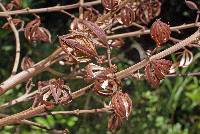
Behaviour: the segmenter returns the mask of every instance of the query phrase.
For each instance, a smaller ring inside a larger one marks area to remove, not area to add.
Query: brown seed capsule
[[[121,9],[120,14],[120,19],[122,23],[128,26],[134,22],[136,18],[135,13],[135,11],[129,6],[125,6],[125,7]]]
[[[111,106],[114,110],[115,113],[122,119],[126,118],[127,120],[129,115],[130,115],[132,108],[132,101],[128,94],[127,93],[123,93],[120,91],[116,92],[112,97],[111,102]]]
[[[105,9],[110,11],[111,10],[116,10],[119,4],[119,0],[101,0],[102,4],[103,5]]]
[[[169,40],[171,32],[169,25],[168,25],[165,23],[159,20],[157,20],[152,24],[151,31],[151,37],[156,43],[159,48],[163,43],[165,43]]]

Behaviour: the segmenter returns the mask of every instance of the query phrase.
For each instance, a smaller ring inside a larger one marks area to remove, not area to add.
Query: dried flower
[[[65,85],[63,80],[61,79],[52,79],[48,81],[39,82],[38,84],[39,96],[42,96],[42,100],[47,102],[51,95],[52,96],[55,103],[58,104],[58,103],[61,104],[68,103],[72,101],[71,93],[70,92],[70,88],[66,85]],[[46,90],[42,90],[43,87],[46,87]]]
[[[49,31],[45,28],[41,27],[39,27],[41,23],[40,19],[38,16],[36,19],[28,23],[25,28],[24,34],[27,40],[30,41],[34,41],[41,40],[45,42],[51,42],[51,35]]]
[[[132,101],[128,94],[126,93],[122,93],[121,91],[117,91],[112,97],[111,102],[111,106],[116,114],[117,115],[121,118],[119,119],[128,119],[129,116],[131,112],[132,108]]]
[[[111,95],[118,90],[119,85],[119,81],[114,78],[114,73],[116,69],[115,66],[114,66],[110,68],[106,68],[90,63],[90,64],[86,66],[86,75],[85,79],[88,81],[93,81],[94,83],[93,91],[100,95],[105,96],[109,96]]]
[[[172,65],[172,62],[168,60],[162,59],[158,60],[156,60],[151,62],[146,65],[145,70],[146,80],[154,87],[158,87],[160,82],[160,80],[162,80],[165,76],[165,75],[169,74],[169,71]]]
[[[163,21],[158,20],[154,22],[151,28],[151,36],[152,38],[156,43],[159,48],[161,45],[169,40],[171,32],[169,25],[166,25],[168,24],[161,22]]]

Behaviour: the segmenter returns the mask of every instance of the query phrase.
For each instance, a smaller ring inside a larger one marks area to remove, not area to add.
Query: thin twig
[[[56,12],[58,11],[71,9],[78,8],[80,5],[80,3],[76,3],[76,4],[61,6],[57,6],[44,8],[34,9],[28,9],[30,8],[20,10],[10,11],[6,13],[4,12],[0,12],[0,17],[7,17],[9,15],[27,14],[40,13]],[[99,4],[101,3],[101,0],[96,0],[98,1],[86,2],[83,4],[83,7],[87,7]]]
[[[75,109],[77,110],[67,111],[55,111],[51,112],[51,114],[56,115],[56,114],[69,115],[73,115],[88,114],[103,113],[107,112],[107,113],[111,112],[111,108],[98,108],[100,109],[95,109],[83,110]],[[48,115],[48,113],[42,113],[44,114],[39,114],[42,115]]]
[[[130,37],[137,36],[150,34],[150,30],[149,29],[147,30],[140,30],[138,31],[125,33],[121,34],[117,34],[109,36],[106,38],[109,39],[121,38]],[[170,27],[171,30],[174,31],[186,29],[190,28],[197,27],[197,25],[200,25],[200,23],[199,21],[196,25],[196,23],[184,24],[183,25]]]
[[[7,20],[15,36],[16,44],[16,50],[15,59],[13,67],[11,76],[15,75],[17,71],[19,65],[20,55],[20,42],[19,33],[14,24],[12,20],[12,17],[9,15],[7,15]],[[6,10],[2,3],[0,3],[0,6],[3,11],[7,14],[8,11]]]

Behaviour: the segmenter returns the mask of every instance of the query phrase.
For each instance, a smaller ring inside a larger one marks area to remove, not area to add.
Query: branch
[[[118,79],[122,79],[126,77],[131,75],[134,72],[146,66],[146,64],[150,61],[151,61],[163,58],[166,56],[167,56],[175,52],[196,41],[199,40],[200,33],[199,30],[197,31],[189,37],[180,42],[169,48],[160,52],[160,53],[154,55],[148,58],[150,59],[146,60],[148,59],[145,59],[138,63],[126,69],[116,73],[117,74],[115,74]]]
[[[52,109],[54,107],[52,106],[46,106],[44,103],[43,105],[33,108],[31,108],[29,109],[16,114],[5,117],[1,119],[0,120],[0,126],[3,126],[11,124],[20,123],[21,120],[26,119],[27,119],[36,115],[44,112],[48,109]]]
[[[19,64],[20,56],[20,42],[19,33],[16,28],[12,20],[12,17],[6,13],[8,12],[5,8],[1,2],[0,5],[0,6],[3,11],[7,14],[7,20],[15,36],[16,44],[16,52],[14,64],[12,71],[12,72],[11,76],[16,74]]]
[[[22,82],[23,82],[36,75],[43,71],[49,66],[55,62],[55,60],[53,63],[53,59],[57,56],[62,52],[62,49],[60,48],[58,49],[51,54],[50,56],[34,65],[34,66],[15,75],[14,76],[9,78],[0,85],[0,95],[1,95],[11,88]]]
[[[62,6],[57,6],[45,8],[33,9],[28,9],[30,8],[20,10],[10,11],[6,13],[7,12],[0,12],[0,17],[7,17],[9,15],[27,14],[38,13],[36,14],[40,13],[51,12],[55,12],[63,10],[78,8],[80,5],[80,3],[75,4]],[[86,7],[96,5],[101,3],[101,0],[97,0],[98,1],[87,2],[82,4],[84,5],[81,6]]]
[[[150,34],[150,29],[146,30],[140,30],[138,31],[125,33],[112,35],[107,37],[107,39],[111,39],[120,38],[130,37],[144,35]],[[198,24],[195,23],[185,24],[178,26],[170,27],[171,31],[177,31],[190,28],[197,27],[197,25],[200,25],[200,22],[196,23]]]
[[[111,112],[111,108],[98,108],[100,109],[95,109],[83,110],[75,109],[77,110],[67,111],[55,111],[51,112],[51,114],[56,115],[56,114],[69,115],[73,115],[88,114],[103,113],[107,112],[107,113]],[[42,115],[48,115],[48,113],[42,113],[44,114],[39,114]]]

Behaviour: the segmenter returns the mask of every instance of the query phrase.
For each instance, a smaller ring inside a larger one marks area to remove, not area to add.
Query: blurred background
[[[133,108],[132,113],[128,121],[127,120],[116,134],[200,134],[200,77],[194,76],[192,77],[171,77],[161,81],[161,84],[159,88],[154,89],[144,80],[139,80],[128,78],[123,81],[123,90],[127,92],[131,97],[133,101]],[[59,47],[57,36],[69,33],[69,26],[72,21],[70,17],[58,12],[54,12],[50,13],[45,13],[37,14],[41,17],[42,25],[50,31],[52,35],[52,44],[38,41],[30,44],[24,37],[23,33],[20,34],[21,44],[21,57],[29,55],[36,63],[46,57]],[[73,134],[111,134],[107,130],[107,124],[108,114],[104,113],[97,114],[86,114],[77,116],[69,115],[62,115],[35,117],[29,120],[57,129],[63,129],[67,128]],[[185,4],[184,0],[162,0],[162,7],[161,14],[153,20],[147,27],[149,28],[154,21],[159,18],[164,22],[169,23],[172,27],[186,23],[194,23],[196,16],[196,12],[188,8]],[[125,45],[119,49],[113,49],[113,55],[119,55],[121,61],[114,62],[118,66],[118,70],[121,70],[140,61],[140,56],[138,50],[138,46],[146,50],[155,48],[155,44],[148,34],[140,38],[136,37],[124,39]],[[15,40],[12,31],[0,29],[0,81],[2,82],[10,76],[15,57]],[[88,94],[77,99],[68,105],[62,106],[58,106],[53,110],[68,110],[83,109],[102,108],[105,98],[89,93]],[[64,5],[79,2],[76,0],[42,0],[38,1],[34,0],[22,0],[23,7],[38,8],[54,6],[58,4]],[[45,134],[49,132],[33,126],[21,125],[3,127],[0,131],[1,134],[9,134],[17,132],[21,134],[31,133],[32,134]],[[199,62],[200,52],[200,48],[187,48],[194,53],[194,60],[189,67],[177,70],[177,73],[200,72]],[[10,90],[0,97],[0,105],[24,94],[25,92],[24,83],[16,86],[14,90]],[[2,110],[0,110],[1,113],[12,114],[28,108],[32,105],[32,101],[30,102],[24,102]],[[65,80],[73,91],[77,90],[86,85],[82,80]],[[198,28],[190,28],[192,29],[182,30],[181,34],[173,33],[172,36],[182,40],[193,33]],[[40,80],[48,80],[56,77],[46,71],[33,78],[34,83]],[[57,70],[66,74],[70,73],[70,67],[66,66],[60,66],[56,64],[51,67]],[[23,19],[26,23],[35,18],[30,14],[28,15],[21,15],[17,17]],[[78,17],[78,9],[67,10]],[[0,27],[6,22],[6,18],[0,18]],[[103,12],[103,7],[98,5],[93,7]],[[132,31],[134,30],[130,28],[123,31],[118,31],[118,33]],[[200,0],[192,0],[197,3],[200,8]],[[166,58],[170,58],[174,59],[175,55]],[[172,42],[168,42],[168,46],[172,45]]]

